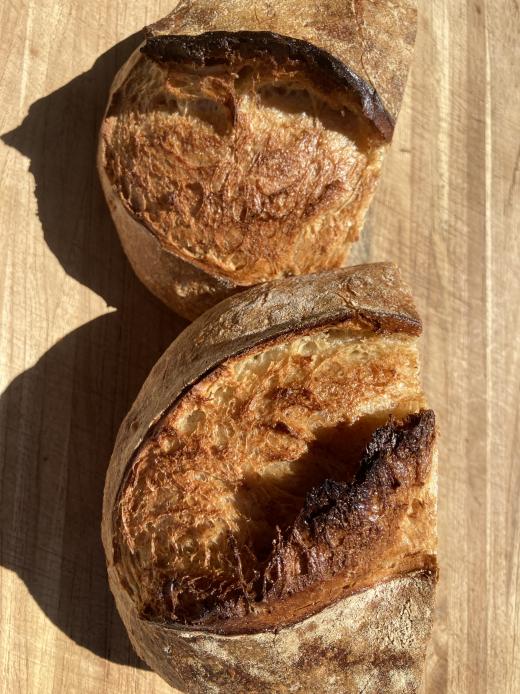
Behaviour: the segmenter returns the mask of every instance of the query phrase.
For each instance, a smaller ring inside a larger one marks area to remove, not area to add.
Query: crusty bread
[[[390,140],[402,96],[415,36],[415,0],[374,0],[352,3],[330,2],[195,0],[180,3],[168,17],[148,29],[146,42],[127,62],[114,81],[101,131],[98,164],[102,184],[126,253],[139,277],[161,300],[190,319],[231,293],[266,280],[342,266],[351,243],[357,239],[380,172],[383,152]]]
[[[417,692],[430,628],[436,577],[436,432],[433,412],[427,409],[419,378],[417,339],[422,327],[409,293],[393,264],[375,264],[276,281],[231,297],[201,316],[173,343],[154,368],[120,430],[107,476],[103,516],[103,536],[111,585],[120,612],[137,652],[172,685],[190,692]]]

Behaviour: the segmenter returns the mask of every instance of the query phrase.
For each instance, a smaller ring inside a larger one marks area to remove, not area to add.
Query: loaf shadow
[[[34,103],[20,126],[2,136],[3,141],[30,159],[39,214],[46,243],[68,274],[119,309],[78,328],[54,345],[34,366],[17,377],[0,398],[0,563],[18,574],[42,610],[63,632],[81,646],[116,663],[145,667],[134,655],[109,591],[100,536],[102,493],[106,469],[118,427],[153,363],[186,324],[165,308],[137,281],[123,254],[98,183],[95,165],[97,135],[109,88],[116,71],[140,41],[138,33],[113,47],[96,61],[91,69],[56,91]]]
[[[138,286],[129,291],[140,296],[135,302],[133,311],[105,315],[73,331],[54,346],[32,367],[16,378],[0,398],[0,419],[2,423],[4,458],[0,473],[0,563],[18,574],[42,610],[57,626],[78,644],[113,662],[144,667],[133,652],[110,595],[100,534],[101,511],[104,477],[118,427],[152,365],[183,326],[179,320]]]
[[[108,305],[117,307],[121,305],[123,287],[111,281],[114,274],[121,274],[127,262],[125,258],[107,208],[98,179],[95,163],[99,128],[106,104],[110,85],[118,69],[142,40],[142,32],[138,32],[115,45],[96,60],[91,69],[75,78],[59,89],[33,103],[20,126],[0,136],[4,143],[20,152],[30,160],[29,170],[34,177],[38,213],[47,245],[68,274],[104,298]]]

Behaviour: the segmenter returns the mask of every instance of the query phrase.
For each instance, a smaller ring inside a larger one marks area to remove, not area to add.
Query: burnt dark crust
[[[293,61],[301,64],[304,70],[311,75],[317,83],[328,89],[341,88],[349,90],[356,98],[363,114],[372,123],[386,141],[391,141],[395,125],[394,120],[384,106],[376,90],[340,60],[324,50],[302,40],[267,31],[241,31],[237,32],[211,31],[194,36],[182,35],[161,35],[148,38],[141,50],[147,57],[159,63],[191,63],[196,65],[207,66],[232,62],[233,57],[238,54],[245,59],[263,58],[269,57],[281,65],[285,61]]]
[[[387,501],[388,494],[404,485],[416,484],[421,485],[425,483],[430,461],[423,454],[430,451],[435,428],[435,417],[432,410],[425,410],[407,417],[403,423],[399,423],[393,417],[384,427],[377,428],[368,444],[364,456],[352,482],[348,483],[326,480],[319,486],[308,493],[298,523],[309,531],[311,539],[318,541],[327,540],[329,527],[344,527],[353,513],[360,512],[365,513],[368,505],[373,499],[374,494],[382,495],[382,500]]]
[[[401,424],[391,417],[388,423],[374,432],[352,482],[338,482],[328,479],[307,494],[304,506],[287,536],[276,548],[264,574],[263,600],[279,599],[305,589],[314,582],[340,573],[351,582],[361,579],[382,552],[390,545],[394,539],[404,512],[409,508],[415,489],[425,484],[432,464],[431,456],[435,435],[435,416],[433,410],[425,410],[407,417]]]
[[[165,625],[200,629],[211,632],[232,634],[260,632],[292,624],[323,609],[350,594],[395,577],[419,570],[429,571],[436,575],[436,563],[433,556],[420,554],[403,562],[388,574],[379,574],[381,561],[394,548],[399,529],[419,490],[427,482],[431,469],[436,430],[434,411],[423,410],[399,422],[393,418],[374,432],[352,482],[339,482],[328,479],[307,494],[303,507],[293,524],[274,541],[271,554],[256,580],[257,597],[254,601],[238,583],[223,594],[215,594],[208,600],[187,586],[168,579],[159,598],[167,608],[173,618],[164,620],[164,611],[159,621]],[[157,621],[158,616],[151,606],[140,614],[147,621]],[[240,573],[240,554],[236,547],[237,568]]]

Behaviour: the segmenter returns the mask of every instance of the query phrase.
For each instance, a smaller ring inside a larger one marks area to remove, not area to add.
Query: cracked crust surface
[[[138,653],[171,684],[192,691],[328,691],[336,683],[346,692],[418,691],[436,581],[435,544],[436,490],[435,427],[433,412],[423,409],[415,342],[421,326],[410,297],[393,265],[381,264],[276,282],[227,300],[190,326],[157,364],[121,429],[106,480],[103,533],[111,583],[119,609]]]
[[[128,61],[114,82],[100,137],[98,166],[104,191],[126,252],[140,279],[173,309],[190,319],[228,294],[269,279],[342,266],[351,243],[357,239],[379,175],[385,142],[390,139],[403,90],[415,33],[415,11],[412,3],[382,1],[375,3],[356,2],[352,6],[335,3],[318,11],[312,2],[296,13],[293,3],[188,2],[180,4],[168,18],[149,28],[146,44]]]

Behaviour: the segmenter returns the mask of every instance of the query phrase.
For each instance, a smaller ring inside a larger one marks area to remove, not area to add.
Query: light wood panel
[[[156,302],[135,279],[121,251],[97,183],[94,167],[96,132],[112,75],[139,39],[133,33],[171,9],[170,2],[128,3],[117,0],[18,0],[0,5],[3,40],[0,49],[0,231],[3,251],[0,256],[0,494],[0,657],[2,685],[7,692],[155,693],[172,691],[134,657],[107,588],[98,528],[104,471],[117,427],[151,365],[184,324]],[[520,12],[517,0],[455,2],[432,0],[422,5],[416,55],[400,122],[365,234],[351,261],[392,259],[399,263],[416,296],[426,326],[423,342],[424,380],[441,425],[440,527],[441,581],[434,637],[429,654],[426,691],[433,694],[515,693],[520,691],[519,608],[520,489],[519,434],[520,209]]]

